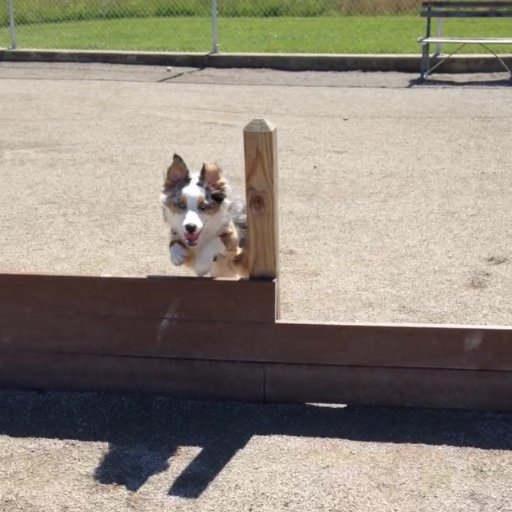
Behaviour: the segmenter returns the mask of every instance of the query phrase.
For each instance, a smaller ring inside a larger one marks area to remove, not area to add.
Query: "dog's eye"
[[[198,207],[200,209],[198,210],[205,211],[207,208],[207,204],[205,202],[201,202],[203,203],[200,203]]]
[[[186,209],[186,203],[183,201],[179,201],[177,204],[178,208],[184,210]]]

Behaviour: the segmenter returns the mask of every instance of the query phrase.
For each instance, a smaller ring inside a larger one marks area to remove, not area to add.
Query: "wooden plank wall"
[[[474,408],[512,410],[512,328],[458,326],[302,324],[275,321],[275,281],[224,281],[194,278],[121,278],[0,274],[0,386],[29,389],[95,390],[156,392],[191,398],[289,402],[330,402],[384,405]]]
[[[64,276],[0,275],[0,385],[5,387],[160,392],[192,397],[258,400],[262,397],[262,365],[248,361],[213,359],[199,349],[194,357],[173,357],[172,353],[180,346],[221,346],[226,332],[235,334],[237,326],[254,329],[274,321],[275,286],[273,281],[227,281],[193,278],[111,278]],[[234,341],[243,343],[243,330]]]

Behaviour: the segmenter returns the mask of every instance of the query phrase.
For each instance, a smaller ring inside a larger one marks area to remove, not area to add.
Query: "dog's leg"
[[[248,277],[248,271],[247,252],[240,247],[240,242],[234,224],[231,224],[225,232],[220,235],[220,239],[225,247],[225,260],[224,265],[219,266],[219,272],[228,272],[231,274],[227,277],[235,276],[242,277]],[[222,267],[228,269],[223,271]],[[222,277],[226,277],[224,274]]]
[[[210,274],[213,278],[236,278],[240,277],[237,272],[233,263],[229,256],[225,254],[218,254],[216,257],[211,269]]]
[[[171,241],[169,248],[170,250],[170,258],[172,263],[176,266],[180,266],[188,261],[190,257],[189,250],[177,241]]]
[[[248,258],[248,253],[246,249],[240,249],[236,255],[233,259],[232,263],[238,276],[242,278],[249,277],[249,273],[248,266],[249,265]]]
[[[215,238],[206,243],[204,247],[202,247],[197,256],[193,266],[194,270],[198,276],[204,276],[211,271],[214,260],[217,254],[225,252],[225,248],[218,236]]]

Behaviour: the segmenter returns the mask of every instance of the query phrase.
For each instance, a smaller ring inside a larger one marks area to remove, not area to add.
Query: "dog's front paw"
[[[194,270],[197,276],[201,277],[205,276],[210,273],[213,265],[217,256],[221,254],[224,249],[224,247],[219,237],[215,237],[214,239],[210,241],[204,246],[199,254],[198,254],[194,263]]]
[[[212,265],[213,262],[202,262],[198,261],[194,266],[194,270],[197,276],[199,277],[203,277],[207,275],[210,272]]]
[[[171,261],[175,266],[179,266],[185,263],[187,256],[187,252],[186,248],[182,246],[178,243],[174,243],[170,248],[170,257]]]

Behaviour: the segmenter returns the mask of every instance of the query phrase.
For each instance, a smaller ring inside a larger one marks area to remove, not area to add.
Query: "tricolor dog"
[[[229,196],[229,187],[219,166],[214,163],[205,163],[199,172],[191,173],[180,155],[174,154],[171,165],[168,167],[161,196],[164,218],[170,229],[170,259],[174,265],[187,265],[199,276],[211,275],[213,277],[243,277],[247,274],[244,247],[246,230],[245,205],[239,201],[233,201]]]

